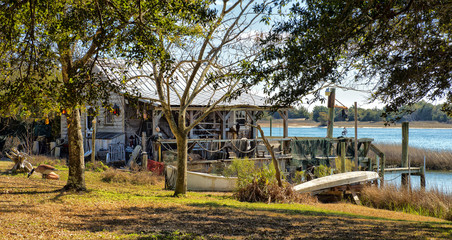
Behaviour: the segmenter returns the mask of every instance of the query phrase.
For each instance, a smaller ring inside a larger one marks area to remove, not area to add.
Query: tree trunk
[[[265,137],[264,133],[260,125],[256,125],[258,126],[252,126],[259,130],[260,133],[264,143],[266,147],[268,152],[270,153],[275,170],[275,176],[278,183],[278,185],[281,189],[283,187],[279,166],[279,164],[276,158],[274,153],[273,148]]]
[[[176,136],[177,148],[177,162],[178,160],[177,169],[177,176],[176,185],[175,189],[174,196],[185,195],[187,190],[187,161],[188,139],[186,135],[187,134],[177,134]]]
[[[67,119],[68,123],[68,130],[69,152],[69,162],[68,160],[69,173],[68,177],[67,184],[63,189],[68,190],[82,191],[86,190],[85,182],[84,169],[84,160],[83,137],[81,127],[81,119],[79,109],[79,107],[73,107],[70,112]]]

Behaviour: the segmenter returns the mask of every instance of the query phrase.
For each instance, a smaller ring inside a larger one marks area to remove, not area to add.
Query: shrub
[[[246,186],[250,183],[255,179],[262,177],[268,181],[277,181],[273,176],[275,175],[275,170],[272,164],[269,166],[265,164],[262,168],[257,167],[254,161],[248,159],[247,157],[243,159],[234,159],[231,164],[224,171],[224,176],[229,177],[238,177],[237,188],[242,188]]]
[[[151,173],[149,172],[130,172],[122,171],[115,169],[110,168],[103,172],[102,173],[102,181],[109,183],[126,183],[136,185],[155,185],[159,181],[158,178]]]
[[[103,172],[109,168],[107,165],[103,164],[103,162],[99,161],[95,161],[97,162],[89,162],[85,164],[85,169],[88,170],[96,172]]]
[[[347,159],[346,157],[345,162],[345,171],[348,172],[353,171],[354,165],[354,161],[353,163],[351,159]],[[342,167],[341,158],[339,157],[337,157],[335,158],[336,172],[340,172],[340,171]]]
[[[232,163],[225,171],[225,176],[237,176],[238,178],[236,191],[233,196],[240,201],[255,202],[268,202],[266,203],[274,202],[287,203],[291,202],[308,203],[316,202],[316,199],[307,194],[301,194],[294,192],[291,185],[286,182],[283,183],[283,187],[278,186],[275,176],[276,170],[272,164],[269,166],[264,164],[261,168],[257,167],[254,162],[248,159],[234,159]]]
[[[426,191],[421,189],[419,190],[412,190],[411,192],[407,189],[400,189],[394,186],[388,186],[382,189],[375,187],[365,187],[361,193],[362,204],[376,208],[407,212],[416,214],[441,218],[452,221],[452,195],[433,190]]]
[[[333,170],[329,167],[325,165],[319,165],[314,168],[314,176],[318,178],[327,176],[331,175],[331,170]]]

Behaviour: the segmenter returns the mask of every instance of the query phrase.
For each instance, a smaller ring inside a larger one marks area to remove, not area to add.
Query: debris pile
[[[28,154],[21,152],[19,152],[16,148],[12,148],[10,152],[5,155],[12,160],[15,164],[11,170],[8,172],[15,173],[24,172],[28,173],[32,171],[33,167],[31,163],[27,160],[29,156]]]

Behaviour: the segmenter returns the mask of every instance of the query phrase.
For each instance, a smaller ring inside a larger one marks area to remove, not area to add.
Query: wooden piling
[[[143,150],[142,155],[142,166],[143,170],[147,171],[147,164],[148,160],[147,162],[148,156],[146,150],[146,132],[142,132],[142,152]]]
[[[96,148],[95,144],[96,140],[96,125],[97,121],[95,116],[94,119],[92,121],[92,142],[91,161],[93,163],[95,162],[96,152]]]
[[[341,142],[340,147],[341,145],[341,171],[342,173],[346,172],[346,166],[345,162],[346,158],[346,144],[345,142]]]
[[[409,133],[409,123],[407,122],[403,122],[402,125],[402,153],[401,166],[404,167],[408,167],[408,153]],[[406,173],[404,173],[403,175],[402,173],[401,183],[402,187],[406,187],[408,183],[408,177]]]
[[[380,170],[381,171],[380,174],[380,187],[383,188],[384,186],[384,179],[385,163],[385,154],[383,153],[381,157]]]
[[[355,171],[358,171],[358,136],[358,121],[357,106],[357,102],[354,102],[354,116],[355,134],[354,149],[355,155],[354,153]]]
[[[424,189],[425,189],[426,185],[425,176],[425,165],[426,165],[425,163],[426,159],[424,154],[424,163],[422,167],[421,168],[420,180],[421,188]]]
[[[328,110],[329,108],[328,117],[327,136],[327,138],[331,138],[333,137],[334,119],[334,114],[335,96],[335,92],[336,92],[335,88],[331,88],[331,92],[329,96],[328,97]]]

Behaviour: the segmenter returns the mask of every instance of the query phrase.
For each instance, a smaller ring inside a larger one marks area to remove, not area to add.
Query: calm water
[[[435,150],[443,150],[452,151],[452,129],[417,129],[411,128],[409,131],[409,146],[420,148]],[[402,132],[401,128],[358,128],[358,138],[373,138],[375,143],[401,144],[402,140],[401,132]],[[304,127],[300,128],[289,128],[288,136],[307,137],[325,137],[327,132],[327,128],[311,127]],[[283,128],[272,128],[272,136],[283,136]],[[333,135],[335,138],[340,136],[344,128],[334,128]],[[354,128],[347,128],[347,137],[354,137]],[[265,135],[270,137],[270,128],[263,128]]]
[[[409,131],[409,146],[414,147],[433,150],[439,150],[452,151],[452,129],[419,129],[411,128]],[[401,128],[358,128],[358,138],[373,138],[375,143],[401,144],[402,140],[401,132],[402,132]],[[435,188],[441,191],[452,194],[452,172],[426,172],[426,185],[427,189]],[[327,132],[327,128],[311,127],[303,127],[299,128],[289,128],[288,136],[307,137],[325,137]],[[400,174],[385,174],[385,179],[388,184],[400,185]],[[412,185],[415,189],[420,187],[420,176],[412,176]],[[283,136],[283,128],[272,128],[272,136]],[[334,137],[338,137],[342,135],[343,128],[334,128],[333,135]],[[354,128],[347,128],[347,137],[354,137]],[[270,137],[270,128],[263,128],[265,135]]]
[[[452,172],[426,172],[426,189],[437,189],[442,192],[452,194]],[[399,186],[401,185],[401,179],[400,174],[390,173],[385,173],[385,182],[388,184]],[[411,176],[412,187],[416,189],[420,189],[420,176]]]

